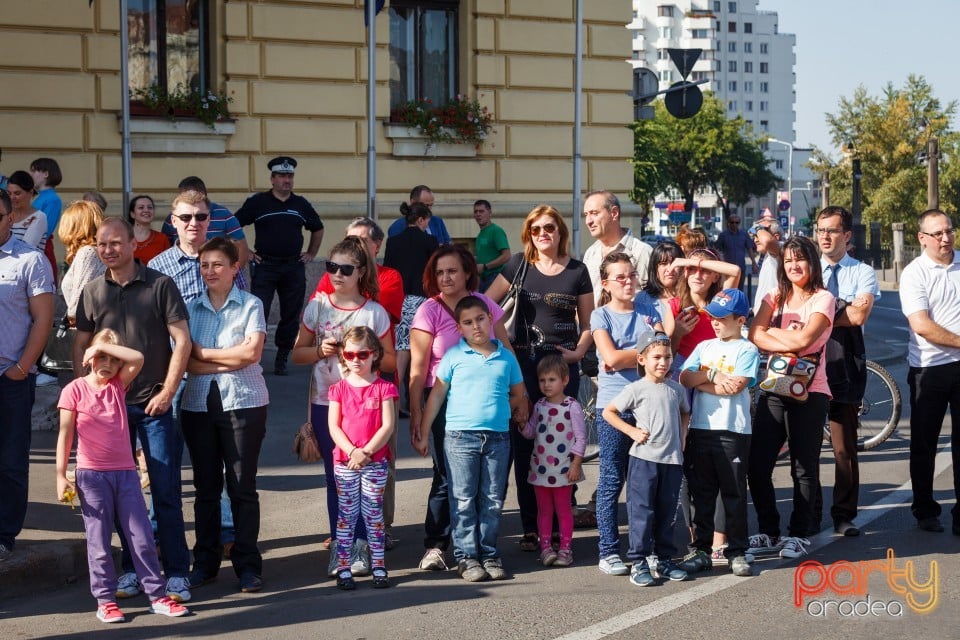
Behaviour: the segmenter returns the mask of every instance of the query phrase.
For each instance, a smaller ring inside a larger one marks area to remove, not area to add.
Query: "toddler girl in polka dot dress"
[[[581,465],[586,443],[586,433],[583,409],[575,399],[565,395],[564,388],[569,380],[569,368],[560,355],[549,355],[539,361],[537,371],[540,389],[544,396],[535,404],[528,421],[521,431],[524,437],[535,440],[528,479],[534,489],[538,507],[538,527],[541,546],[541,563],[545,566],[569,566],[573,561],[571,548],[573,532],[573,517],[571,497],[573,484],[584,479]],[[556,512],[560,535],[560,550],[555,552],[551,545],[552,520]]]

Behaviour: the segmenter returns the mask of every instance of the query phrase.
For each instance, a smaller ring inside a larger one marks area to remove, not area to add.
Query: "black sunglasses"
[[[209,218],[209,214],[205,213],[198,213],[196,214],[181,214],[179,215],[171,214],[172,216],[177,218],[185,223],[188,223],[195,218],[197,222],[203,222]]]
[[[328,260],[326,263],[326,271],[330,274],[335,274],[339,271],[343,275],[347,277],[352,276],[357,266],[350,264],[340,264]]]

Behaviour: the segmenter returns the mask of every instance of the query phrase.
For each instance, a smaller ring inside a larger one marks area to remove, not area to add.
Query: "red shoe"
[[[151,612],[169,617],[180,617],[189,614],[189,610],[185,607],[169,597],[164,596],[152,601],[150,609]]]
[[[118,623],[126,621],[123,613],[115,602],[108,602],[99,605],[97,611],[97,618],[101,621],[107,623]]]

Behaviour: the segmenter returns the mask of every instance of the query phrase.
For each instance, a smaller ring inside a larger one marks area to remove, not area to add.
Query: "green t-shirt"
[[[475,241],[475,246],[476,258],[479,268],[483,269],[483,265],[497,258],[504,249],[509,250],[510,246],[506,234],[502,228],[495,223],[491,223],[486,227],[480,230]],[[503,264],[502,266],[485,271],[484,274],[498,274],[503,268]]]

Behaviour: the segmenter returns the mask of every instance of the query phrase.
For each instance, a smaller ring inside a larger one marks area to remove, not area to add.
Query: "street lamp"
[[[773,138],[767,138],[767,142],[771,142],[784,145],[789,149],[788,154],[788,173],[787,184],[788,202],[792,197],[792,180],[793,174],[792,170],[793,154],[794,148],[792,143]],[[793,236],[793,222],[794,218],[792,208],[792,202],[790,202],[790,207],[788,219],[788,235]]]

